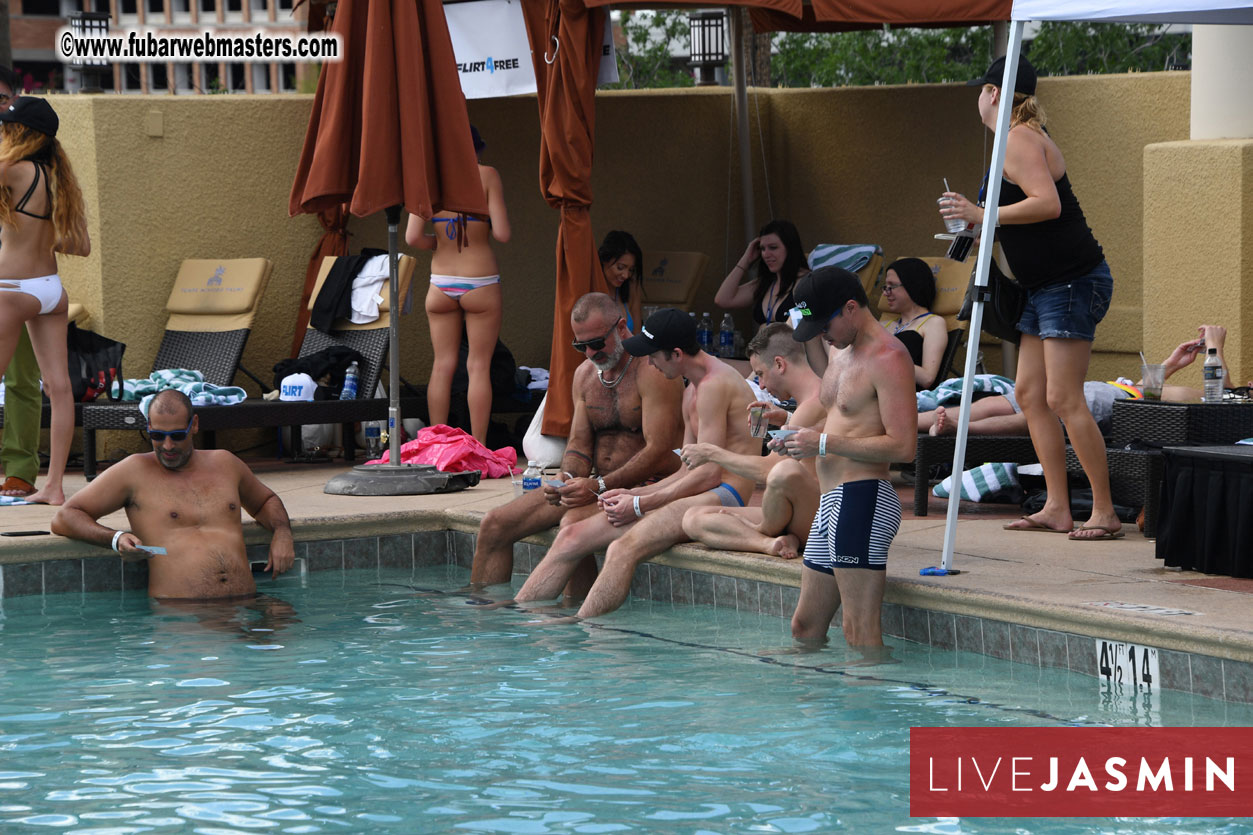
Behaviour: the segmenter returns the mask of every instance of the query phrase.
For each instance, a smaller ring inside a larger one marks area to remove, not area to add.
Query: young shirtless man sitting
[[[166,599],[217,599],[255,595],[256,589],[245,548],[241,522],[241,507],[272,534],[266,570],[277,577],[294,563],[294,545],[287,513],[279,497],[259,481],[243,462],[227,450],[195,450],[192,438],[199,428],[191,402],[183,393],[169,388],[156,394],[150,403],[147,428],[154,452],[131,455],[108,469],[61,507],[51,523],[53,533],[111,548],[125,560],[149,559],[149,596]],[[115,531],[95,521],[123,507],[133,532]],[[157,555],[145,548],[155,546],[165,549]]]
[[[807,642],[823,642],[836,611],[843,605],[843,633],[849,646],[882,647],[881,612],[888,549],[901,521],[901,505],[889,480],[889,463],[913,459],[917,438],[913,363],[904,345],[880,326],[871,314],[859,278],[846,270],[830,267],[815,270],[796,284],[794,297],[803,317],[793,336],[800,342],[820,335],[831,348],[819,396],[828,413],[821,432],[802,426],[786,426],[799,431],[784,440],[784,450],[795,459],[817,457],[817,472],[822,495],[804,553],[801,592],[791,625],[794,637]]]
[[[607,546],[604,567],[578,612],[580,619],[612,612],[626,600],[637,564],[686,539],[681,523],[687,508],[704,505],[743,506],[755,485],[752,480],[723,470],[711,462],[690,470],[681,470],[654,484],[632,489],[610,489],[599,497],[603,512],[562,528],[553,545],[516,596],[519,602],[549,600],[559,594],[581,559]],[[682,402],[685,443],[710,443],[743,455],[760,451],[760,440],[750,437],[744,411],[755,398],[746,381],[734,369],[700,349],[694,320],[685,312],[665,308],[649,317],[638,335],[625,341],[626,350],[636,357],[648,356],[648,362],[668,379],[688,379]]]
[[[730,508],[696,507],[687,510],[682,524],[691,539],[716,549],[773,554],[789,560],[799,557],[818,506],[819,497],[815,461],[754,454],[740,456],[710,444],[694,444],[684,447],[681,455],[690,469],[711,461],[726,470],[765,484],[761,507]],[[821,381],[809,364],[804,346],[794,340],[792,327],[782,322],[764,325],[747,345],[746,352],[753,371],[763,389],[779,400],[796,399],[798,406],[792,414],[761,400],[750,405],[766,407],[765,419],[775,425],[790,424],[813,427],[821,426],[827,415],[819,397]],[[783,450],[779,441],[770,441],[771,449]]]
[[[561,465],[565,484],[559,488],[547,485],[488,512],[481,523],[471,573],[471,583],[476,587],[509,582],[512,572],[514,542],[557,525],[565,518],[575,521],[600,512],[597,497],[610,489],[637,486],[673,473],[680,465],[672,451],[683,436],[681,409],[683,387],[680,380],[671,380],[625,351],[623,343],[631,334],[614,299],[603,293],[588,293],[578,299],[572,309],[573,347],[586,357],[575,371],[572,388],[574,406],[571,427]],[[595,559],[585,558],[571,584],[570,595],[582,600],[596,575]]]

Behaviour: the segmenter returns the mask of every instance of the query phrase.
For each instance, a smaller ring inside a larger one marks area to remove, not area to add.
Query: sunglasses
[[[185,440],[190,433],[192,422],[195,416],[193,416],[184,430],[170,431],[153,430],[150,427],[146,429],[146,436],[154,443],[163,443],[167,437],[176,442],[181,442]]]
[[[604,350],[608,336],[616,329],[618,323],[623,320],[620,316],[609,329],[600,338],[583,341],[575,340],[571,343],[573,348],[580,353],[585,353],[589,348],[595,351],[599,351]]]

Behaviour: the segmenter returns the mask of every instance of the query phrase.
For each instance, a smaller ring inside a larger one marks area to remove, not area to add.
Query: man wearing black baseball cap
[[[844,637],[850,646],[882,647],[880,619],[888,548],[899,527],[902,507],[889,480],[889,463],[913,460],[917,441],[913,362],[903,344],[889,334],[872,315],[858,276],[839,268],[825,267],[811,272],[795,284],[794,299],[803,317],[792,338],[803,342],[819,335],[831,348],[819,398],[828,411],[822,427],[784,426],[797,432],[784,440],[783,449],[794,458],[818,457],[817,474],[822,494],[804,552],[800,598],[792,620],[793,637],[806,642],[824,642],[833,617],[841,605]]]
[[[615,611],[627,598],[636,566],[675,544],[690,540],[681,525],[686,510],[696,506],[745,506],[755,486],[751,479],[725,471],[712,461],[699,466],[683,469],[651,485],[629,489],[611,489],[600,495],[602,513],[562,528],[550,549],[515,597],[520,602],[549,600],[558,596],[583,557],[605,549],[606,557],[601,572],[577,614],[580,619]],[[675,309],[662,309],[647,318],[639,334],[622,342],[631,356],[648,357],[648,363],[671,379],[685,378],[689,384],[683,394],[684,444],[713,444],[744,455],[761,453],[761,441],[749,435],[748,408],[756,398],[745,380],[730,366],[700,349],[695,322],[689,314]]]

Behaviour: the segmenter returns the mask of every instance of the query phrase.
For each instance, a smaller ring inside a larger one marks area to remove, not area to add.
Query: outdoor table
[[[1253,445],[1229,445],[1221,446],[1166,447],[1156,554],[1168,566],[1236,577],[1253,577]]]

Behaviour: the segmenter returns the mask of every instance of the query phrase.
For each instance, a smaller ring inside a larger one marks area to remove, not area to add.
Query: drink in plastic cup
[[[960,218],[946,218],[944,220],[947,232],[951,234],[956,234],[962,231],[966,228],[966,221]],[[952,202],[950,198],[942,197],[937,199],[937,204],[942,208],[947,208]]]
[[[753,406],[750,410],[750,436],[756,438],[764,438],[767,433],[767,423],[764,417],[765,407],[761,406]]]
[[[1164,383],[1164,364],[1144,364],[1142,368],[1142,387],[1144,398],[1148,400],[1160,400]]]
[[[512,477],[512,482],[513,492],[515,497],[520,497],[524,494],[522,476],[519,474]]]

